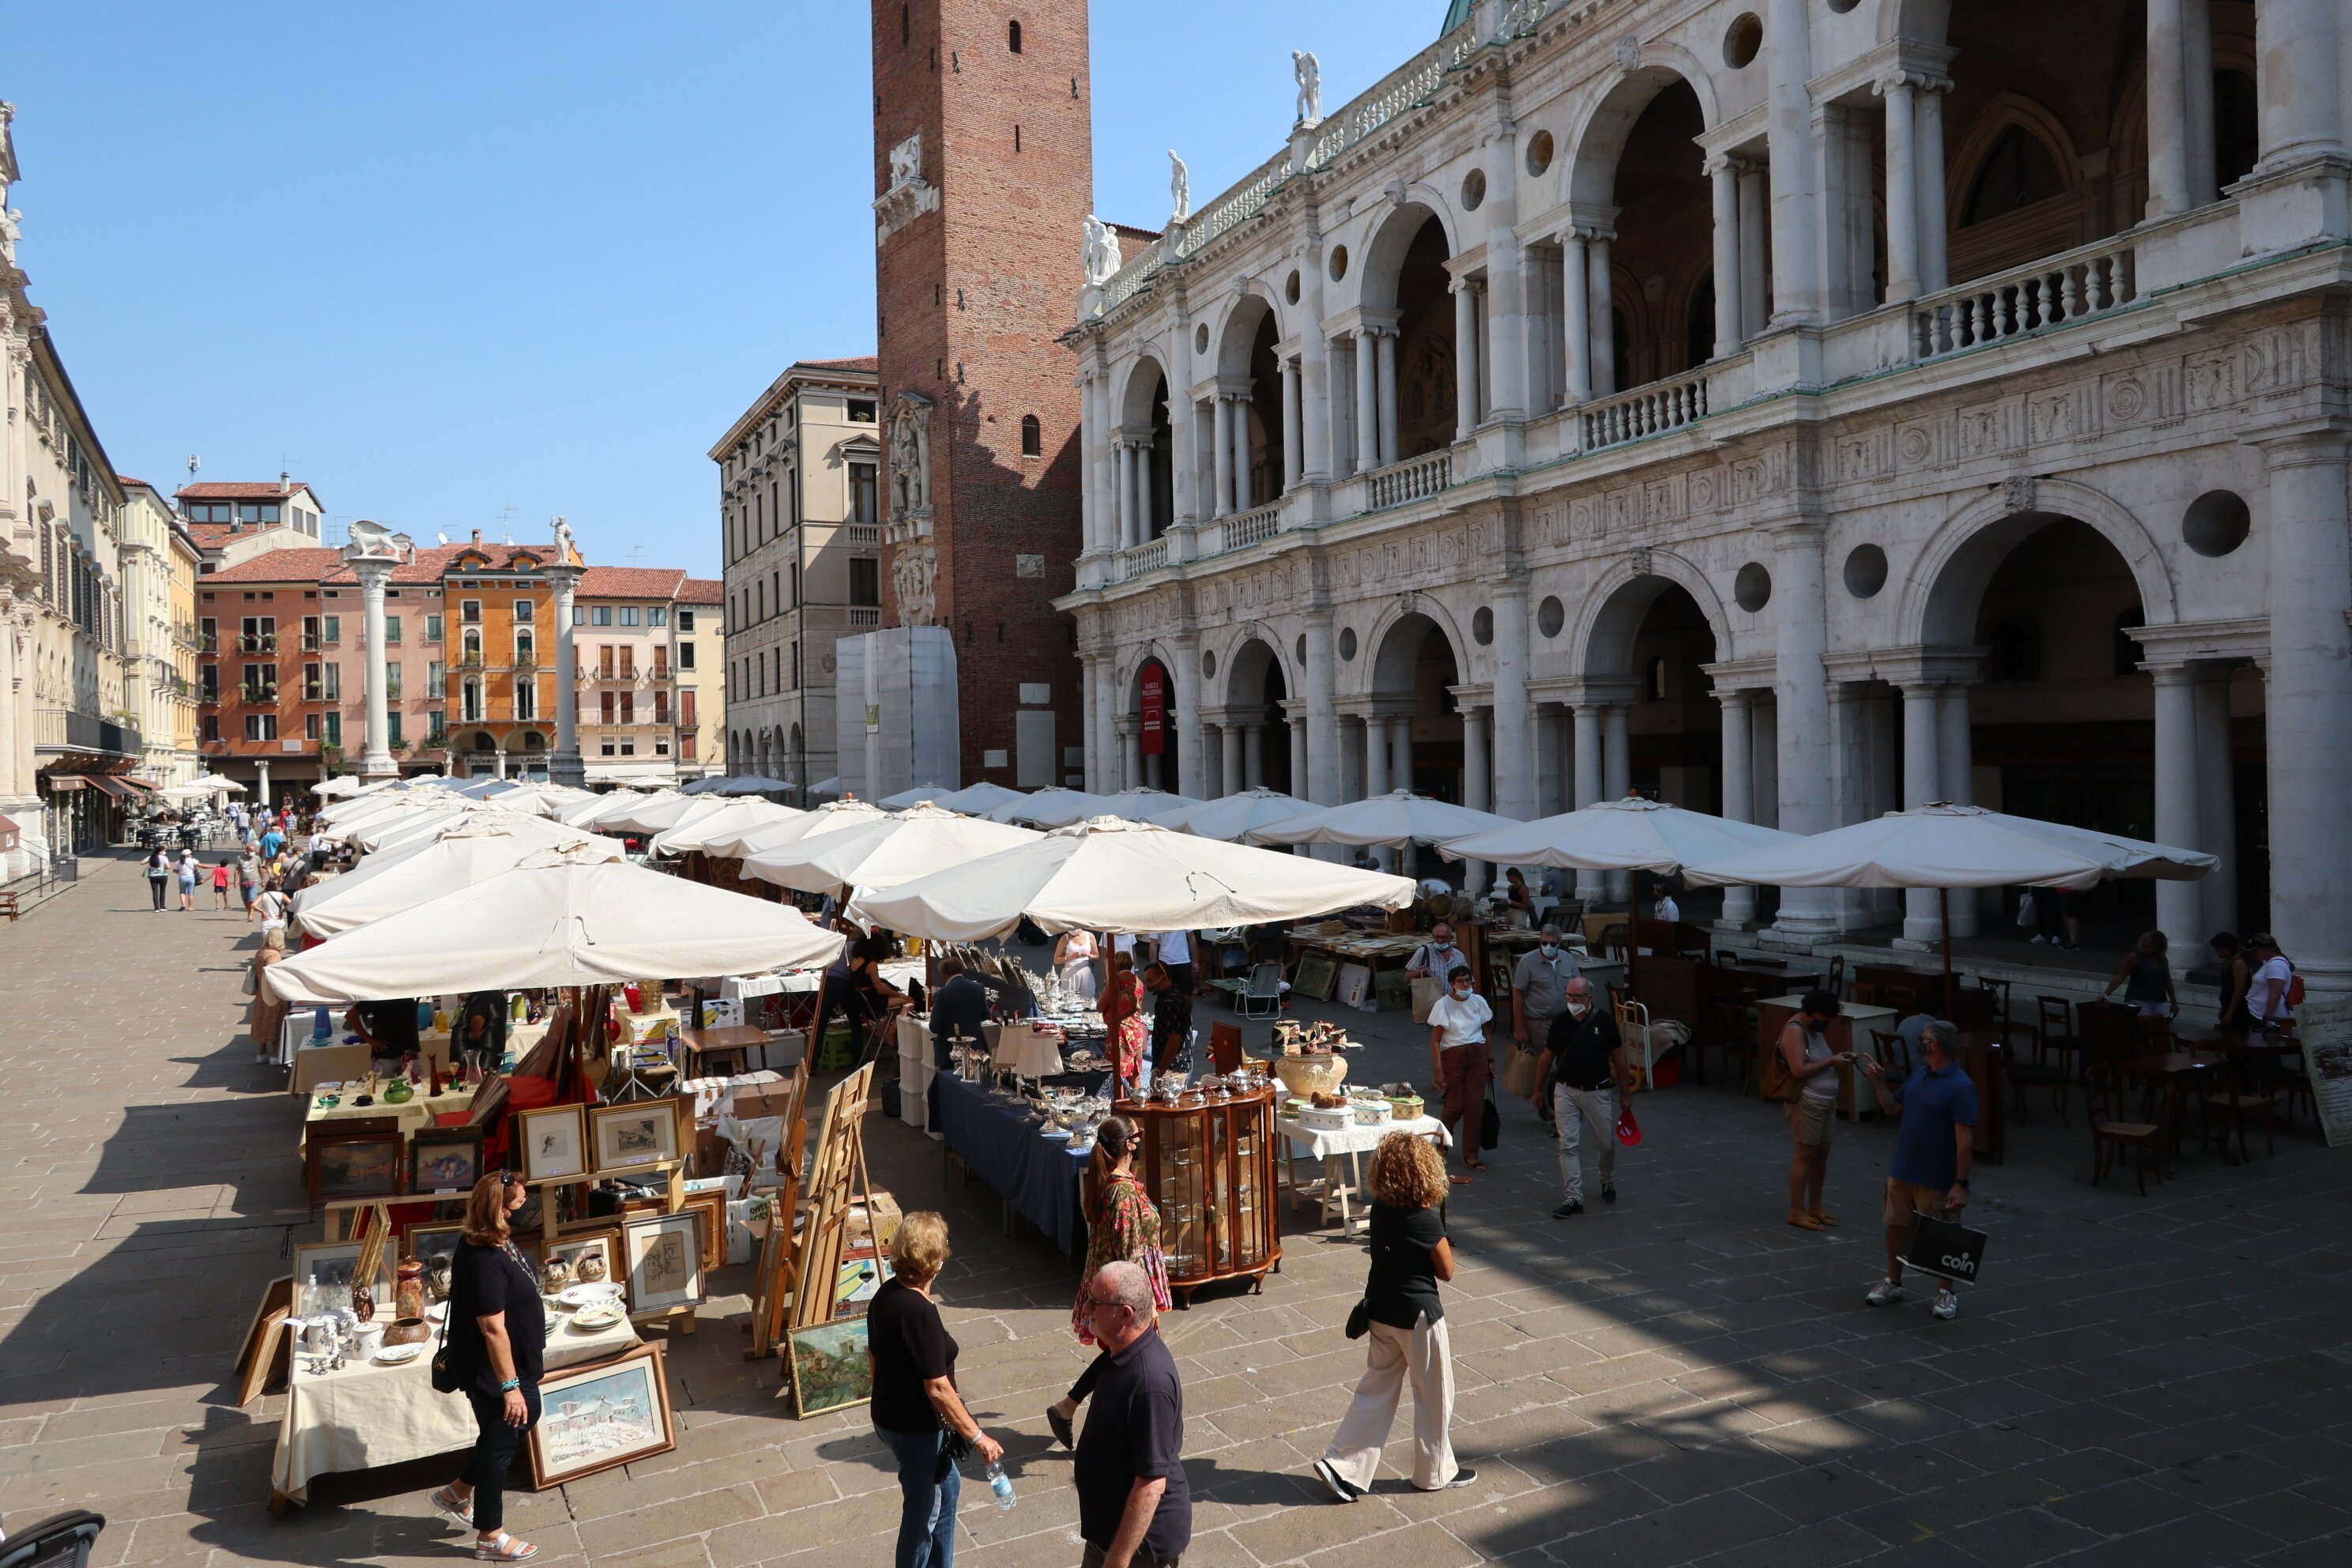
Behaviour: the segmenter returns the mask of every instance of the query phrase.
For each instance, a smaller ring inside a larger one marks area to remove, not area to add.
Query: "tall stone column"
[[[1118,710],[1121,706],[1115,656],[1106,653],[1100,656],[1095,693],[1101,793],[1114,793],[1123,785],[1123,754],[1119,739]]]
[[[1589,235],[1586,248],[1589,304],[1588,355],[1591,393],[1602,397],[1617,391],[1614,368],[1613,286],[1611,265],[1611,241],[1614,233]]]
[[[1191,525],[1201,521],[1202,511],[1195,488],[1198,482],[1197,405],[1190,395],[1179,395],[1171,379],[1167,410],[1171,428],[1171,522]],[[1188,317],[1180,310],[1164,343],[1166,365],[1189,363],[1191,331]]]
[[[2184,4],[2204,5],[2206,0],[2146,0],[2146,116],[2148,139],[2146,216],[2156,219],[2187,210],[2189,205],[2189,161],[2182,35]]]
[[[2221,865],[2199,884],[2203,894],[2204,934],[2239,930],[2234,763],[2230,708],[2230,673],[2226,667],[2201,670],[2196,686],[2198,780],[2200,837],[2195,847],[2220,857]]]
[[[1767,330],[1771,310],[1767,247],[1769,232],[1769,174],[1763,167],[1748,160],[1738,163],[1739,207],[1739,263],[1738,276],[1744,338],[1752,339]]]
[[[1473,707],[1461,709],[1464,730],[1465,767],[1463,805],[1473,810],[1491,810],[1487,710]],[[1464,888],[1474,898],[1483,894],[1489,881],[1489,868],[1486,862],[1475,860],[1464,862]]]
[[[1969,685],[1956,680],[1941,688],[1937,709],[1938,730],[1937,762],[1942,800],[1953,805],[1973,805],[1973,757]],[[1952,935],[1962,938],[1977,935],[1979,894],[1971,890],[1953,893],[1949,903]]]
[[[552,585],[555,652],[556,744],[550,761],[550,782],[575,788],[585,785],[585,771],[577,739],[579,681],[573,623],[574,598],[584,567],[559,563],[541,569]]]
[[[1753,763],[1750,723],[1751,698],[1747,691],[1734,689],[1721,693],[1721,785],[1723,816],[1729,821],[1747,823],[1753,821]],[[1719,924],[1727,930],[1746,930],[1755,921],[1755,891],[1751,886],[1726,885]]]
[[[1779,827],[1810,835],[1833,826],[1834,797],[1828,746],[1829,717],[1823,657],[1827,641],[1822,523],[1804,518],[1774,528],[1775,561],[1772,605],[1778,610],[1776,645]],[[1775,927],[1787,933],[1810,939],[1828,934],[1835,926],[1835,897],[1827,889],[1784,889]]]
[[[1303,471],[1301,391],[1300,369],[1297,360],[1286,357],[1281,363],[1281,400],[1283,417],[1281,479],[1280,491],[1286,495],[1299,483]]]
[[[1399,460],[1399,416],[1396,355],[1398,333],[1395,325],[1385,325],[1377,333],[1379,431],[1381,461],[1385,464]]]
[[[1591,348],[1590,328],[1591,292],[1588,273],[1588,244],[1583,235],[1572,229],[1562,236],[1562,298],[1565,345],[1567,357],[1565,402],[1570,407],[1589,399],[1592,394]]]
[[[1917,229],[1919,283],[1922,293],[1935,294],[1949,287],[1948,237],[1943,109],[1949,80],[1938,79],[1923,83],[1915,99],[1916,218]]]
[[[2184,665],[2154,666],[2149,672],[2154,682],[2155,837],[2161,844],[2197,848],[2202,836],[2198,785],[2196,680],[2194,672]],[[2156,882],[2158,927],[2186,954],[2197,952],[2209,933],[2199,929],[2203,923],[2203,891],[2197,882],[2160,879]]]
[[[1913,300],[1919,292],[1916,198],[1918,174],[1915,149],[1914,89],[1911,79],[1900,72],[1875,85],[1885,103],[1886,174],[1885,179],[1887,247],[1887,302]]]
[[[1264,784],[1264,742],[1265,726],[1263,722],[1254,721],[1241,725],[1244,788],[1252,789],[1262,787]]]
[[[1335,668],[1330,612],[1318,608],[1307,612],[1304,635],[1306,647],[1304,692],[1307,751],[1306,769],[1294,772],[1293,792],[1318,805],[1338,805],[1344,800],[1339,716],[1336,711]]]
[[[1391,751],[1390,772],[1392,790],[1412,791],[1416,787],[1412,747],[1413,718],[1410,715],[1395,715],[1388,721]]]
[[[1558,815],[1571,810],[1572,784],[1564,771],[1568,762],[1567,716],[1556,704],[1538,704],[1535,711],[1537,795],[1534,810],[1537,818]]]
[[[1571,708],[1573,738],[1574,809],[1583,809],[1606,798],[1601,735],[1601,707],[1589,701],[1580,701]],[[1576,875],[1576,892],[1578,899],[1589,901],[1601,898],[1606,886],[1602,872],[1580,868]]]
[[[1129,714],[1120,718],[1118,725],[1122,746],[1123,764],[1119,788],[1129,790],[1142,787],[1145,781],[1145,759],[1142,752],[1139,720]]]
[[[2266,174],[2320,156],[2343,156],[2346,150],[2339,32],[2345,26],[2340,0],[2263,0],[2255,15],[2262,156],[2255,172]]]
[[[1904,805],[1906,810],[1927,805],[1940,799],[1942,784],[1938,753],[1940,733],[1937,687],[1925,682],[1903,687],[1903,745]],[[1906,891],[1905,939],[1909,942],[1934,946],[1941,938],[1937,892],[1932,889],[1912,889]]]
[[[1622,800],[1631,793],[1630,772],[1630,703],[1612,702],[1603,714],[1604,742],[1603,771],[1606,799]],[[1605,874],[1609,899],[1625,903],[1631,897],[1631,875],[1626,871],[1612,871]]]
[[[1730,159],[1720,154],[1707,161],[1706,169],[1711,187],[1715,332],[1715,356],[1725,357],[1737,353],[1741,344],[1740,291],[1738,286],[1740,245],[1738,176]]]
[[[1213,493],[1211,515],[1221,519],[1234,510],[1233,500],[1235,474],[1234,428],[1237,410],[1232,399],[1222,391],[1214,398],[1213,449]]]
[[[2182,49],[2185,112],[2187,123],[2189,198],[2192,206],[2209,204],[2219,198],[2210,0],[2186,0],[2183,8]]]
[[[1084,741],[1083,788],[1088,793],[1099,793],[1101,789],[1100,768],[1100,742],[1097,709],[1097,688],[1100,676],[1098,655],[1081,653],[1080,658],[1081,720]]]
[[[1512,576],[1497,585],[1492,606],[1495,630],[1493,677],[1493,790],[1491,809],[1500,815],[1524,820],[1538,815],[1528,687],[1529,669],[1528,592],[1525,577]]]
[[[1352,416],[1357,445],[1357,473],[1368,473],[1380,467],[1379,358],[1370,327],[1360,327],[1354,337],[1355,396]]]
[[[1478,328],[1475,282],[1468,278],[1457,278],[1449,285],[1454,300],[1455,347],[1457,442],[1472,439],[1479,421],[1481,368],[1478,352]]]
[[[1303,699],[1286,699],[1279,705],[1286,720],[1289,787],[1288,793],[1298,798],[1307,798],[1299,792],[1305,789],[1307,774],[1307,703]]]
[[[1373,798],[1390,792],[1392,787],[1390,777],[1391,751],[1386,720],[1374,713],[1368,713],[1364,721],[1364,784],[1365,798]]]
[[[1195,798],[1207,797],[1209,771],[1204,721],[1201,654],[1197,631],[1179,632],[1174,638],[1174,668],[1171,672],[1172,711],[1167,717],[1168,731],[1175,737],[1177,750],[1171,774],[1163,754],[1160,786]]]
[[[1229,711],[1223,711],[1220,718],[1221,767],[1220,794],[1224,796],[1238,795],[1247,786],[1242,728],[1231,721]]]
[[[1814,126],[1809,84],[1811,75],[1811,25],[1806,0],[1768,0],[1765,32],[1769,75],[1767,137],[1771,166],[1771,227],[1775,325],[1812,324],[1822,320],[1822,286],[1817,247]],[[1784,733],[1800,726],[1784,723]],[[1789,909],[1784,900],[1783,922]]]
[[[364,674],[366,699],[366,743],[358,771],[362,782],[370,783],[397,777],[397,767],[389,752],[385,595],[391,574],[399,563],[396,556],[376,554],[356,542],[345,549],[344,557],[358,578],[362,596],[365,644]]]

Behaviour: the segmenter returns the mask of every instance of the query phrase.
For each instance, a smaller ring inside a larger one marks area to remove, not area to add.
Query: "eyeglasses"
[[[1127,1303],[1115,1300],[1106,1300],[1101,1299],[1089,1297],[1088,1309],[1090,1312],[1110,1310],[1129,1310]]]

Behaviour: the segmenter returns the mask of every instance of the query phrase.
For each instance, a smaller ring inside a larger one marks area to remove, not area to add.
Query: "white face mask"
[[[1458,985],[1453,988],[1452,994],[1456,1000],[1466,1000],[1471,994],[1471,988],[1466,985]]]
[[[1573,1017],[1581,1018],[1591,1011],[1590,1001],[1570,998],[1567,1005],[1567,1009]]]

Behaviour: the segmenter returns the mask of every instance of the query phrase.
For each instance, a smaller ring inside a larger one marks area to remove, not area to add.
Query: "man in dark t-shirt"
[[[1155,1079],[1164,1073],[1191,1068],[1188,1054],[1192,1034],[1192,999],[1168,965],[1155,962],[1146,971],[1146,982],[1155,999],[1150,1036],[1152,1074]]]
[[[1182,1394],[1176,1365],[1158,1329],[1150,1280],[1138,1264],[1119,1261],[1107,1266],[1087,1281],[1088,1311],[1103,1360],[1076,1450],[1074,1479],[1078,1492],[1085,1568],[1173,1568],[1189,1543],[1192,1521],[1189,1489],[1182,1465]]]

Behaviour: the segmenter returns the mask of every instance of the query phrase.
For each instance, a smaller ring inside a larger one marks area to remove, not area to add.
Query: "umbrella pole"
[[[1941,926],[1944,984],[1943,1012],[1948,1016],[1956,1016],[1958,1011],[1952,964],[1952,934],[1949,919],[1948,889],[1938,888],[1939,916]]]

